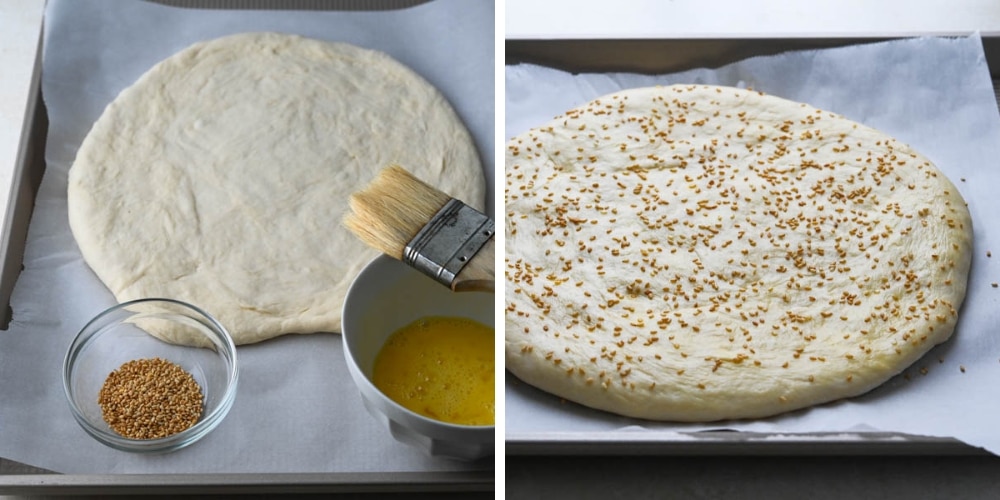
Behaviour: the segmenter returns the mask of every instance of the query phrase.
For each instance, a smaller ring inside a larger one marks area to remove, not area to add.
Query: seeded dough
[[[445,99],[426,81],[385,54],[344,44],[271,33],[250,33],[198,43],[157,64],[108,106],[83,142],[68,175],[69,224],[85,260],[120,301],[143,297],[167,297],[191,302],[216,316],[242,345],[285,333],[339,332],[343,298],[352,279],[375,254],[340,226],[349,194],[367,184],[384,165],[398,162],[418,177],[473,206],[482,207],[485,191],[484,175],[471,137]]]
[[[928,159],[883,133],[814,107],[746,90],[705,86],[672,86],[629,90],[602,97],[510,140],[506,154],[506,368],[523,381],[569,400],[622,415],[660,420],[695,421],[762,417],[864,393],[898,373],[952,334],[965,292],[971,259],[972,221],[958,190]]]

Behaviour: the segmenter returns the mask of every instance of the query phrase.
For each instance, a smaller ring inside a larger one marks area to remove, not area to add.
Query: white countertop
[[[505,30],[507,39],[542,38],[561,39],[584,38],[658,38],[850,37],[968,34],[977,31],[983,34],[1000,33],[1000,3],[995,0],[816,0],[800,1],[778,0],[623,0],[611,2],[604,0],[506,0],[505,5]]]
[[[0,4],[0,130],[0,207],[6,207],[9,195],[13,170],[18,158],[21,135],[29,100],[39,45],[43,13],[45,4],[45,0],[3,0]]]

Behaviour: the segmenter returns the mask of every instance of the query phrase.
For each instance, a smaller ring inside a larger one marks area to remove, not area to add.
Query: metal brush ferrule
[[[458,200],[451,198],[414,237],[404,248],[403,262],[441,283],[451,288],[456,276],[494,234],[495,229],[493,220]]]

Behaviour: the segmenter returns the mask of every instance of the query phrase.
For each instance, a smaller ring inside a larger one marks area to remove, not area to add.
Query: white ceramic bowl
[[[452,316],[465,317],[492,327],[494,323],[494,294],[479,292],[455,292],[394,259],[383,255],[375,259],[359,274],[350,287],[344,305],[342,334],[345,355],[351,375],[360,391],[365,406],[372,415],[386,426],[396,440],[420,448],[431,456],[467,460],[473,460],[494,455],[495,426],[471,426],[451,424],[428,418],[411,411],[396,403],[379,391],[370,380],[375,359],[386,339],[397,330],[424,316]]]

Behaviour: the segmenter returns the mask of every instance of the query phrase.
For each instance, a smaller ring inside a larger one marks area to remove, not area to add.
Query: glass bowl
[[[354,280],[345,299],[342,324],[342,339],[349,372],[359,390],[365,409],[388,429],[394,439],[419,448],[429,456],[471,461],[494,455],[495,427],[452,424],[422,416],[400,405],[381,392],[372,382],[371,377],[375,359],[389,336],[402,327],[425,316],[450,316],[464,317],[492,327],[495,316],[494,294],[481,292],[455,292],[395,259],[382,255],[367,265]]]
[[[72,413],[79,424],[88,434],[109,447],[132,452],[165,452],[180,449],[195,442],[209,433],[223,420],[232,405],[237,388],[238,372],[236,350],[233,340],[225,328],[206,312],[192,305],[172,299],[149,298],[122,303],[102,312],[86,324],[73,340],[64,359],[63,372],[64,389]],[[185,430],[166,437],[153,439],[131,439],[118,434],[105,422],[98,400],[98,394],[109,374],[130,360],[160,357],[178,365],[194,377],[201,389],[203,397],[202,414],[195,424]]]

